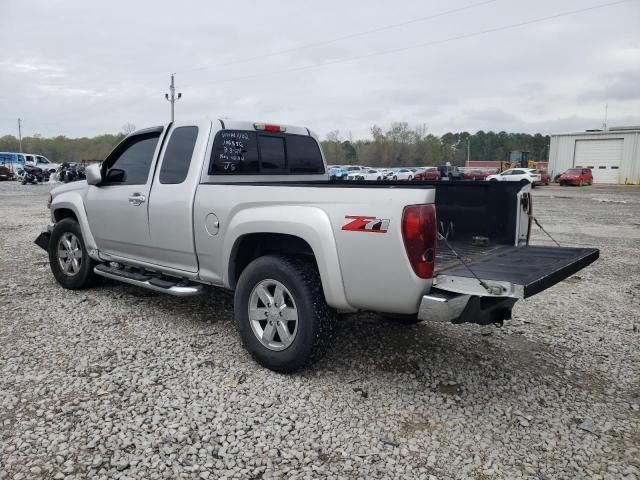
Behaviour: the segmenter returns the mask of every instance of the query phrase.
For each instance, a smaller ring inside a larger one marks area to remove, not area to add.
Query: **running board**
[[[190,296],[200,294],[203,290],[203,286],[198,284],[186,283],[188,281],[182,280],[175,282],[152,276],[146,272],[136,272],[110,266],[106,264],[99,264],[94,269],[95,273],[103,277],[160,292],[176,296]]]

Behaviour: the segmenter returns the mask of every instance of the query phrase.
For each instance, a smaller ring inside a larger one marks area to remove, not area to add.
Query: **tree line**
[[[550,136],[541,134],[513,133],[488,131],[449,133],[439,136],[429,133],[424,125],[411,128],[407,122],[393,122],[386,130],[376,125],[370,128],[371,138],[354,140],[351,135],[343,137],[338,130],[330,131],[321,143],[329,164],[355,164],[373,166],[434,166],[449,162],[453,165],[464,166],[468,156],[471,161],[509,161],[510,151],[529,151],[529,160],[540,161],[547,161]]]
[[[548,156],[549,136],[539,134],[513,133],[488,131],[449,133],[439,136],[429,133],[423,124],[412,128],[407,122],[393,122],[386,130],[376,125],[370,128],[371,137],[366,139],[353,139],[351,134],[344,136],[337,130],[329,132],[321,143],[329,164],[356,164],[372,166],[433,166],[449,162],[454,165],[465,165],[468,147],[470,160],[485,161],[508,161],[510,151],[530,151],[529,160],[546,161]],[[61,136],[46,138],[38,135],[22,138],[22,152],[44,155],[53,162],[73,162],[102,160],[134,127],[128,123],[120,133],[99,135],[91,138],[72,138]],[[14,135],[0,136],[0,151],[18,152],[20,142]]]

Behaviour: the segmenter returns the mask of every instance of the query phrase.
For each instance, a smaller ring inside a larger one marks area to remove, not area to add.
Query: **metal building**
[[[594,183],[627,184],[640,184],[640,125],[631,127],[612,127],[605,130],[588,130],[584,132],[551,135],[548,171],[554,176],[574,166],[588,167],[592,169],[594,179]]]

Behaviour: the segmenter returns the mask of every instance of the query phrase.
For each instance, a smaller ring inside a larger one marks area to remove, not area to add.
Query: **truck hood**
[[[51,194],[54,199],[56,195],[66,192],[73,191],[83,191],[87,190],[88,186],[86,180],[77,181],[68,183],[56,187],[51,190]]]

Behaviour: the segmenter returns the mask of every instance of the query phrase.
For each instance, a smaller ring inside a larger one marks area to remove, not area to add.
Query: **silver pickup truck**
[[[178,122],[129,134],[101,164],[87,167],[86,180],[54,188],[49,199],[51,223],[35,242],[48,251],[52,274],[64,289],[83,289],[101,276],[175,296],[211,294],[206,285],[234,290],[236,326],[247,350],[261,365],[279,372],[292,372],[309,364],[326,351],[338,313],[371,310],[406,323],[424,320],[449,322],[500,323],[509,318],[514,303],[546,289],[597,259],[597,249],[528,246],[533,210],[528,182],[381,182],[374,184],[329,181],[318,137],[305,127],[218,120],[197,122]]]

